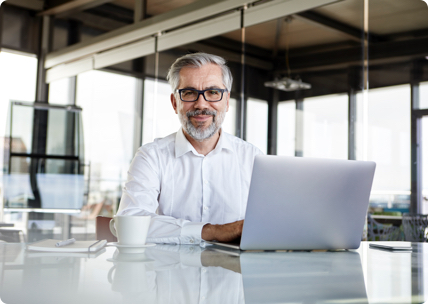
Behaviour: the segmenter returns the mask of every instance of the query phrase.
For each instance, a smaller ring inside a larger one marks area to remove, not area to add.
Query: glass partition
[[[277,151],[277,155],[291,156],[295,156],[295,141],[296,133],[295,135],[296,125],[296,105],[294,101],[284,101],[278,103],[278,136],[277,140],[278,146]]]
[[[82,164],[84,159],[83,150],[83,137],[81,123],[80,108],[55,106],[44,103],[15,102],[11,102],[8,128],[6,133],[4,161],[3,165],[4,203],[4,208],[45,209],[79,209],[83,206],[84,194],[84,188]],[[65,199],[59,199],[67,192]]]
[[[410,85],[396,86],[369,90],[367,137],[365,139],[363,133],[358,135],[360,146],[366,146],[367,160],[375,161],[377,165],[372,189],[371,202],[370,207],[373,212],[408,212],[410,201],[410,96]],[[362,98],[362,94],[358,94],[357,101],[359,113],[363,112]],[[363,159],[363,153],[358,153],[358,159]],[[364,123],[359,119],[359,126]]]
[[[55,104],[67,105],[75,103],[74,96],[75,96],[74,91],[75,87],[73,85],[75,79],[68,78],[64,78],[51,82],[49,85],[49,102]]]
[[[303,156],[312,157],[346,159],[348,158],[348,94],[340,94],[338,95],[331,95],[316,97],[306,98],[303,103]]]
[[[268,105],[266,101],[249,98],[246,104],[246,141],[250,142],[261,150],[265,155],[267,152],[267,138],[268,134],[267,130],[268,124]]]
[[[0,122],[0,137],[4,137],[6,128],[6,124],[10,100],[31,101],[35,99],[36,84],[37,58],[33,55],[29,54],[27,55],[10,52],[2,49],[0,53],[0,82],[1,86],[0,95]]]
[[[6,131],[8,124],[8,118],[10,100],[20,100],[32,103],[35,99],[36,87],[37,57],[33,54],[20,53],[1,49],[0,54],[0,150],[0,203],[2,203],[6,191],[6,187],[3,183],[3,175],[6,168],[3,166],[4,154],[9,152],[5,150],[5,142],[8,146],[8,140],[5,141]],[[0,212],[2,216],[1,221],[6,222],[15,223],[14,229],[18,229],[25,228],[26,223],[23,220],[24,215],[21,213],[16,213]],[[28,172],[28,160],[24,158],[15,158],[12,164],[19,173],[24,174]],[[26,198],[32,197],[32,191],[28,187],[28,182],[23,183],[19,182],[14,185],[22,185],[22,189],[17,191],[28,196]],[[26,137],[24,141],[16,142],[16,149],[22,151],[27,151],[27,144],[31,141]],[[14,25],[15,21],[3,28],[3,34]],[[23,117],[24,121],[32,121],[32,114]],[[17,37],[15,31],[8,34]],[[24,129],[29,125],[23,124]],[[1,40],[4,48],[4,44],[5,40]],[[2,18],[4,24],[6,18]],[[11,192],[17,189],[10,189]]]
[[[133,147],[134,121],[139,118],[135,112],[135,104],[138,99],[137,92],[138,78],[99,71],[90,71],[77,76],[77,85],[76,104],[82,107],[83,117],[83,124],[85,132],[85,147],[86,163],[88,167],[90,188],[89,187],[88,208],[97,204],[102,204],[103,208],[98,214],[110,215],[114,214],[121,192],[122,182],[126,180],[128,167],[134,155]],[[85,217],[89,215],[85,212],[80,216]]]
[[[143,144],[151,142],[156,138],[164,137],[177,131],[181,126],[177,116],[172,107],[170,98],[171,92],[171,87],[165,80],[144,79],[144,99],[143,122]]]
[[[223,130],[228,133],[234,135],[236,135],[236,126],[237,106],[237,100],[234,98],[230,98],[229,101],[229,109],[227,113],[222,126],[222,130]]]
[[[423,33],[428,27],[428,20],[426,16],[426,4],[417,2],[404,2],[396,0],[387,0],[380,2],[370,0],[368,8],[368,18],[369,76],[368,81],[370,88],[366,96],[358,96],[358,111],[357,118],[360,126],[357,134],[360,146],[358,153],[358,159],[375,160],[377,164],[370,205],[370,211],[381,216],[395,216],[399,219],[403,212],[413,212],[419,209],[417,195],[412,195],[411,191],[415,191],[421,184],[421,180],[415,178],[418,174],[411,174],[411,170],[424,166],[414,157],[418,144],[417,136],[416,127],[412,131],[411,126],[416,126],[417,116],[411,114],[419,104],[419,108],[427,108],[423,97],[427,78],[426,42],[422,41],[427,34],[415,37],[416,32]],[[419,101],[418,94],[412,94],[411,85],[415,85],[416,91],[419,82]]]

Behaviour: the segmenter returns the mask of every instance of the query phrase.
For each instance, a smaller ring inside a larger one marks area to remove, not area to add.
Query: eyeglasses
[[[205,90],[187,89],[180,89],[178,90],[180,97],[180,99],[185,102],[193,102],[197,100],[198,100],[199,96],[202,94],[205,100],[209,102],[217,102],[223,99],[223,92],[227,92],[227,89],[209,89]]]

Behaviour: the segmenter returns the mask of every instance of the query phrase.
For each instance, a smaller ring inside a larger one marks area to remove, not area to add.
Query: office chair
[[[367,241],[397,241],[401,240],[401,232],[399,228],[400,227],[396,227],[391,224],[382,224],[373,219],[370,214],[368,214],[367,221],[367,233]]]
[[[98,240],[102,240],[104,239],[108,241],[106,242],[117,242],[117,238],[112,234],[109,227],[109,223],[112,218],[108,217],[101,216],[97,216],[96,219],[96,239]]]
[[[427,231],[428,225],[428,215],[424,215],[420,214],[412,215],[405,213],[402,220],[404,229],[405,241],[416,242],[427,242],[428,234],[427,236],[428,229]]]

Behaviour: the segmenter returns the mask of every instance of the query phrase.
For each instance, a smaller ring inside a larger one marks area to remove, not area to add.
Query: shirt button
[[[208,207],[206,206],[203,207],[204,210],[208,210]]]
[[[190,243],[194,243],[194,240],[192,239],[190,239]]]
[[[208,181],[205,180],[204,183],[207,184],[208,184]]]

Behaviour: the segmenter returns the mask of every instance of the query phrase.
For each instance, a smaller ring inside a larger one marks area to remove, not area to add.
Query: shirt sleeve
[[[200,244],[202,240],[201,238],[202,228],[206,223],[191,222],[187,220],[174,218],[175,217],[155,214],[158,207],[158,197],[160,193],[160,175],[156,151],[153,149],[141,147],[135,156],[130,166],[127,181],[124,187],[117,215],[146,215],[151,216],[151,223],[146,242],[159,243],[188,244]]]

